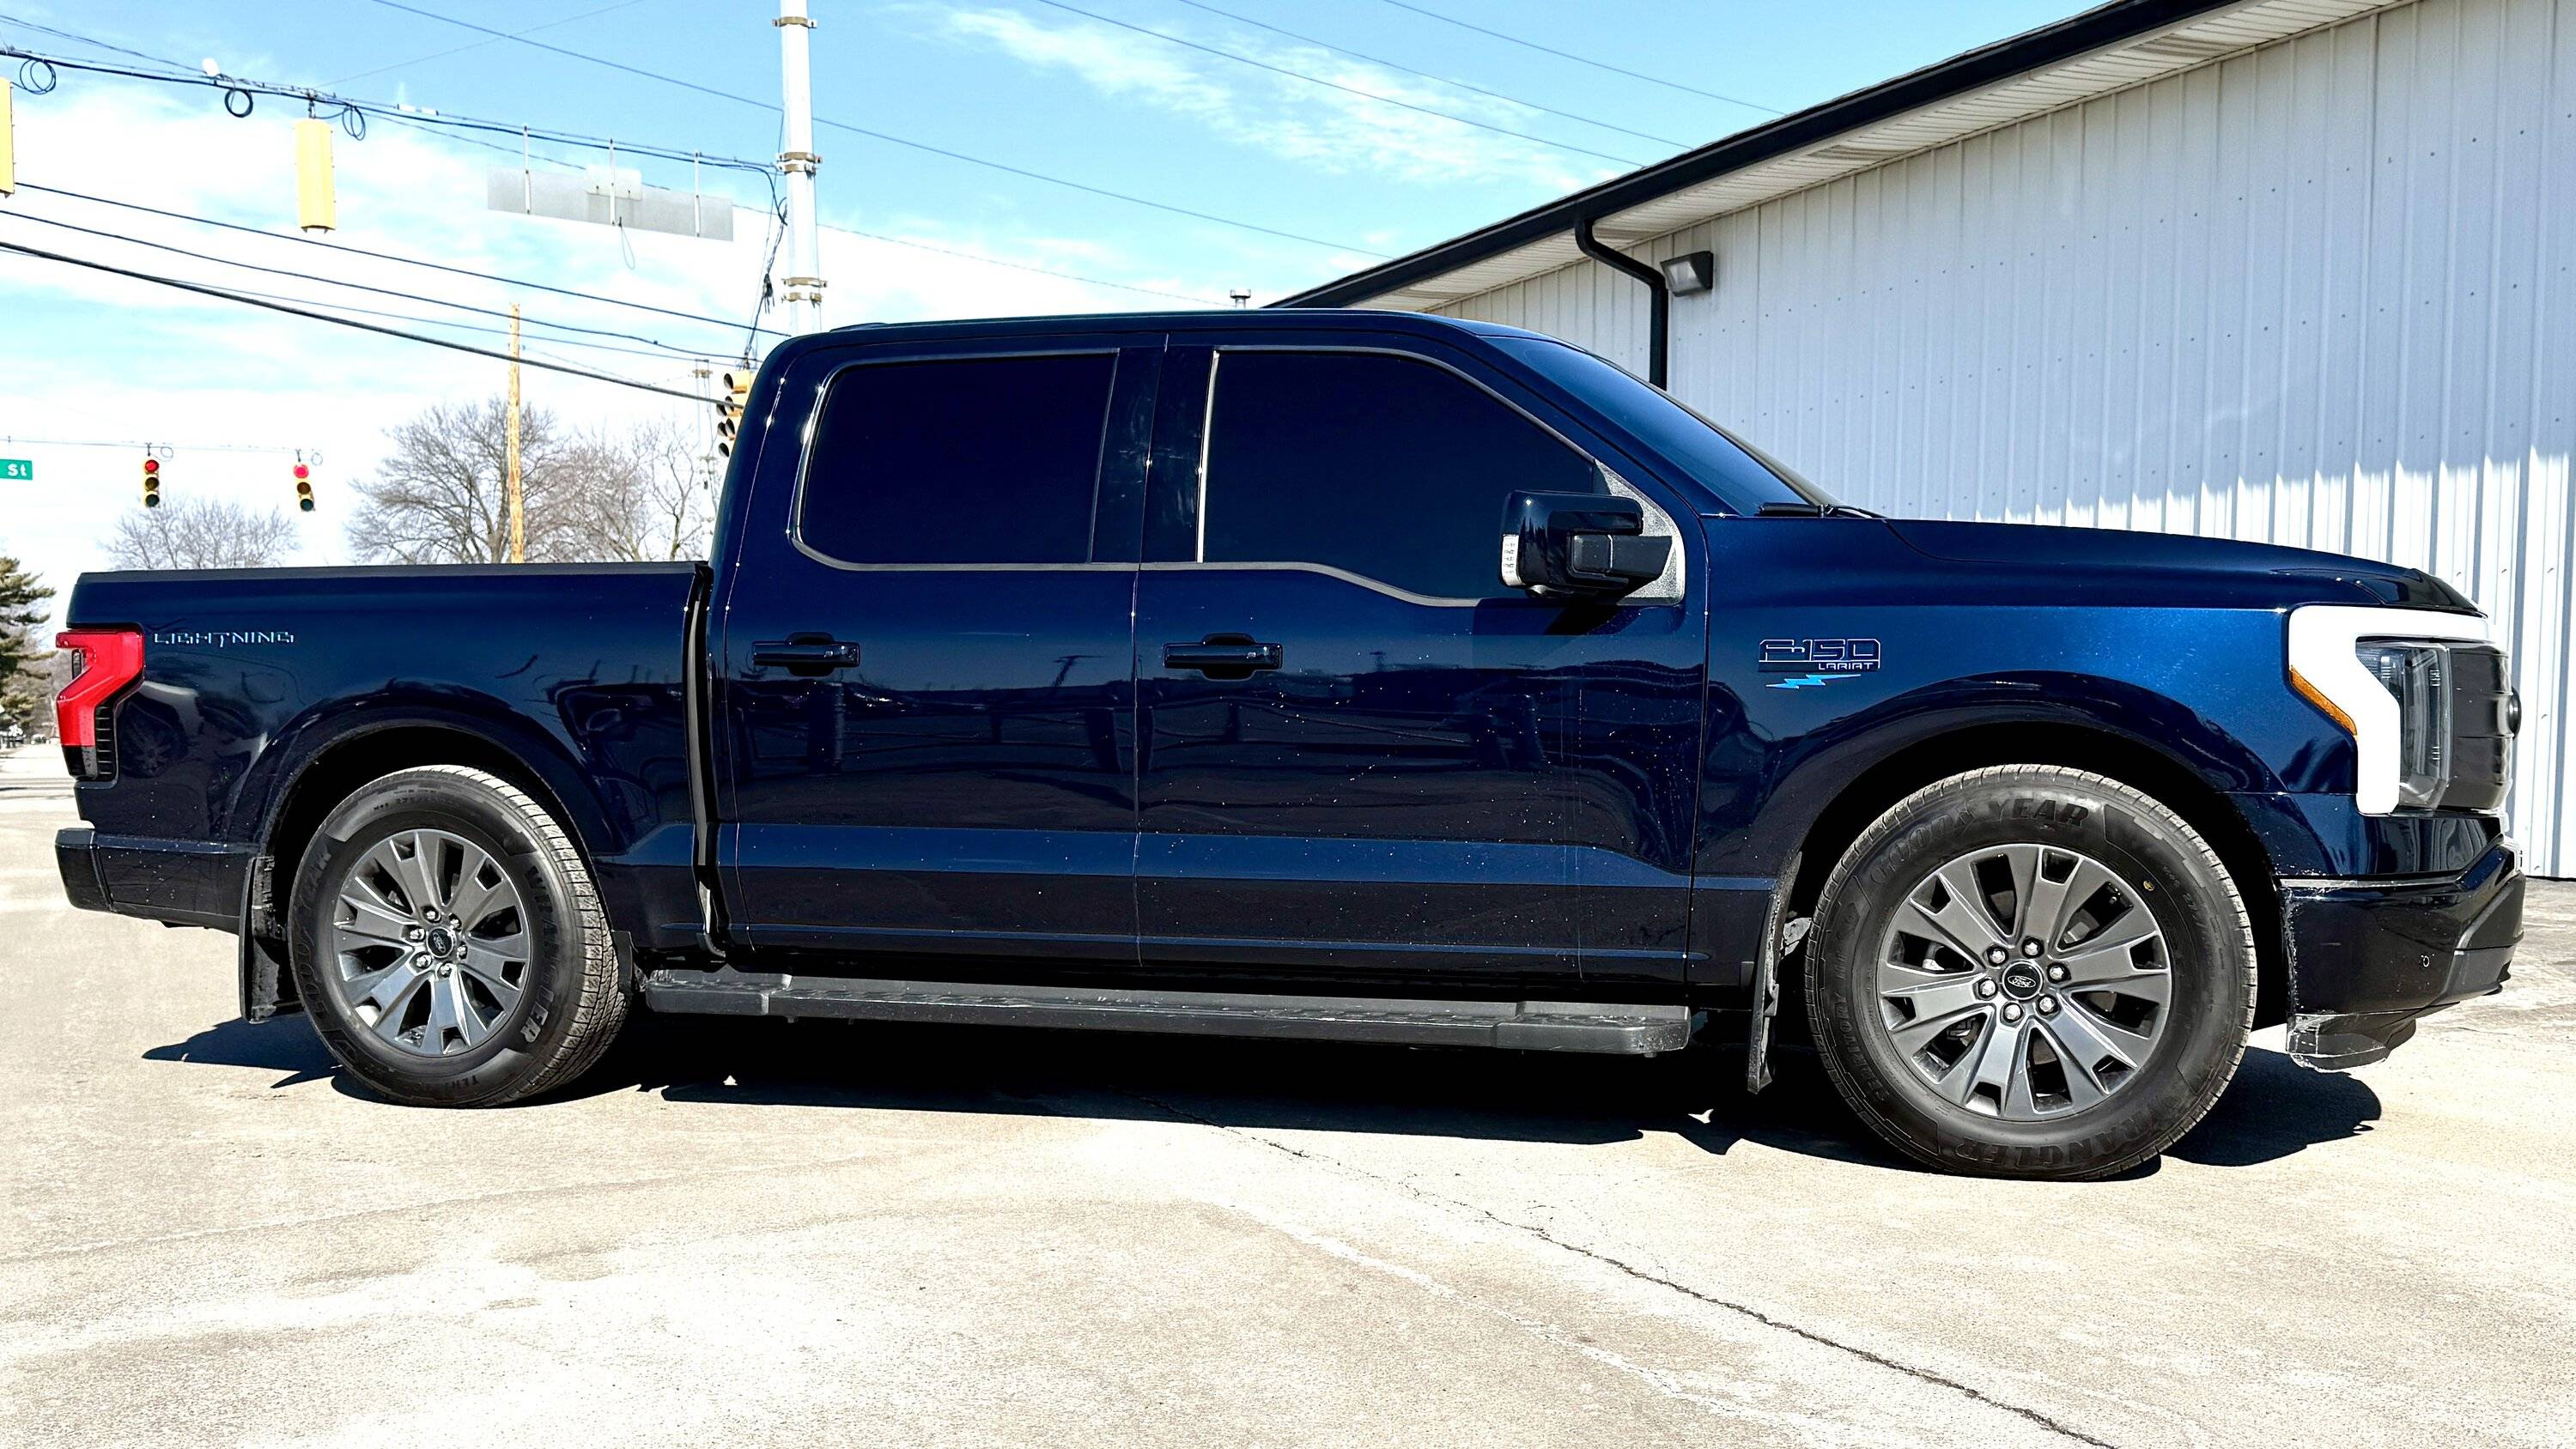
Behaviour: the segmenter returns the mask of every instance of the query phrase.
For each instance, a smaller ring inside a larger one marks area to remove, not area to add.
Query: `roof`
[[[2401,0],[2111,0],[2074,16],[1840,97],[1580,191],[1491,225],[1281,300],[1279,308],[1358,306],[1419,309],[1460,300],[1581,261],[1571,233],[1581,218],[1592,217],[1600,240],[1624,248],[1811,186],[2383,8]]]
[[[1463,332],[1492,336],[1540,336],[1524,329],[1493,322],[1416,313],[1392,313],[1380,310],[1333,310],[1210,309],[1088,314],[1043,314],[1026,316],[859,323],[801,336],[798,341],[820,342],[826,340],[880,342],[1089,333],[1256,331],[1342,327],[1383,332],[1397,331],[1428,335]]]

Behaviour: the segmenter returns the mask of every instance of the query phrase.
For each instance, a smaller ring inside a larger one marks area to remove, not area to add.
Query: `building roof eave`
[[[2278,39],[2382,8],[2396,0],[2111,0],[2073,16],[1848,94],[1577,192],[1468,233],[1279,300],[1277,307],[1430,306],[1480,293],[1579,261],[1572,230],[1586,218],[1613,244],[1632,244],[1798,189]]]

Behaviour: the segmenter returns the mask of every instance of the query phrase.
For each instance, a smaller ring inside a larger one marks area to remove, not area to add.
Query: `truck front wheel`
[[[414,1105],[490,1106],[522,1098],[570,1081],[594,1064],[622,1024],[628,1003],[605,916],[585,866],[565,830],[528,794],[497,776],[464,766],[427,766],[388,774],[357,790],[327,817],[303,855],[290,895],[292,961],[307,1011],[344,1069],[387,1098]]]
[[[2252,928],[2241,896],[2212,848],[2182,817],[2139,791],[2101,775],[2057,767],[2007,766],[1970,771],[1915,792],[1887,811],[1848,850],[1824,886],[1806,955],[1805,982],[1815,1041],[1834,1081],[1863,1120],[1904,1154],[1941,1169],[2030,1178],[2089,1178],[2120,1172],[2164,1150],[2202,1118],[2234,1075],[2251,1024],[2257,969]]]

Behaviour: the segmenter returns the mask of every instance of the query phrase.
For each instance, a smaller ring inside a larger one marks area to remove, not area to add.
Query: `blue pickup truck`
[[[590,1068],[632,1011],[1012,1024],[1649,1054],[1705,1043],[1765,1084],[1775,1039],[1814,1050],[1859,1118],[1909,1156],[1947,1169],[2042,1178],[2103,1175],[2159,1153],[2210,1109],[2258,1025],[2285,1022],[2290,1053],[2324,1069],[2381,1059],[2431,1010],[2498,988],[2520,935],[2522,877],[2500,821],[2518,705],[2484,617],[2444,583],[2408,568],[2240,542],[2074,529],[1885,519],[1849,506],[1600,357],[1526,331],[1407,314],[1294,312],[1037,319],[850,328],[782,344],[751,390],[709,563],[87,574],[63,640],[83,662],[58,711],[83,820],[56,848],[75,905],[237,933],[244,1015],[305,1011],[350,1075],[402,1103],[491,1105],[549,1090]]]

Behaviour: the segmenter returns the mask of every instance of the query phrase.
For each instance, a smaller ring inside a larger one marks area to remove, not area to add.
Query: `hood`
[[[2108,590],[2161,581],[2187,591],[2194,580],[2274,587],[2309,601],[2422,608],[2476,614],[2475,606],[2451,586],[2420,570],[2331,553],[2266,544],[2174,534],[2047,525],[1887,519],[1886,524],[1907,546],[1931,558],[2095,581]]]

